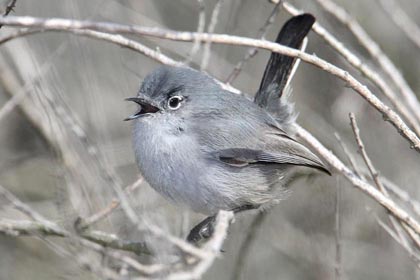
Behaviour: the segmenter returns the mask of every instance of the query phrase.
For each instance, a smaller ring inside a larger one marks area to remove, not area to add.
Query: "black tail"
[[[278,99],[281,97],[284,91],[297,59],[274,52],[271,55],[265,70],[260,87],[255,96],[254,102],[258,104],[261,107],[266,108],[270,111],[281,108],[279,108],[280,103]],[[296,49],[300,48],[304,39],[310,30],[316,19],[310,14],[301,14],[303,15],[296,16],[287,21],[277,36],[276,43]]]

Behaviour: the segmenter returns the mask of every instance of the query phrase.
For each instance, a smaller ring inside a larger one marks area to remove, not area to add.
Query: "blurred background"
[[[48,32],[16,39],[0,45],[0,108],[13,96],[20,94],[25,111],[19,106],[0,118],[0,184],[48,218],[67,228],[71,228],[76,218],[89,216],[108,205],[114,196],[112,188],[101,173],[111,169],[113,178],[125,186],[135,181],[139,176],[132,151],[130,123],[121,121],[136,108],[122,99],[135,95],[143,78],[159,65],[156,61],[133,51],[103,42],[66,33]],[[376,223],[375,216],[386,217],[382,208],[338,175],[328,177],[317,173],[303,177],[293,183],[289,197],[263,214],[251,211],[238,216],[229,231],[222,255],[205,275],[204,279],[333,279],[336,247],[335,216],[337,187],[341,189],[340,204],[342,267],[342,279],[420,279],[420,274],[406,252]],[[404,188],[414,198],[420,198],[419,157],[389,124],[359,96],[335,77],[302,62],[292,83],[292,98],[299,113],[298,123],[315,135],[326,146],[345,160],[345,156],[334,135],[338,132],[360,165],[364,169],[349,123],[348,114],[354,112],[358,120],[367,151],[380,173]],[[106,21],[191,31],[197,31],[200,8],[198,1],[188,0],[92,0],[88,1],[18,0],[13,15],[26,15],[38,17],[57,17]],[[59,255],[40,239],[31,237],[12,237],[0,235],[0,279],[96,279],[95,275],[81,269],[67,258]],[[339,1],[362,25],[394,62],[415,92],[420,92],[420,51],[390,20],[376,1]],[[140,217],[184,238],[191,227],[204,217],[168,203],[144,182],[130,197]],[[270,1],[224,0],[214,32],[255,38],[274,8]],[[339,24],[313,1],[293,1],[298,8],[314,14],[319,22],[341,40],[368,65],[378,69],[345,27]],[[211,45],[210,59],[206,70],[223,82],[247,52],[248,48],[224,45]],[[248,62],[232,85],[252,97],[258,88],[269,53],[262,50]],[[355,71],[314,33],[309,35],[307,51],[348,70],[381,97],[381,93]],[[177,60],[183,61],[189,54],[192,44],[149,38],[132,38]],[[143,239],[130,226],[122,212],[118,210],[95,227],[129,240]],[[280,11],[265,38],[273,41],[282,24],[291,16],[280,7]],[[399,4],[420,25],[420,1],[402,0]],[[23,216],[0,199],[0,217],[17,219]],[[205,0],[206,27],[217,1]],[[200,69],[203,52],[202,46],[190,65]],[[10,34],[15,29],[4,26],[0,31],[0,35]],[[103,164],[99,170],[90,163],[100,159]],[[0,0],[1,8],[9,1]],[[241,249],[245,241],[249,250]],[[54,135],[52,141],[44,135]]]

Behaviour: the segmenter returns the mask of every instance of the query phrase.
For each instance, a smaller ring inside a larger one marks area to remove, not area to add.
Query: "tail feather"
[[[287,96],[281,99],[279,98],[288,94],[288,85],[292,76],[296,69],[298,59],[277,53],[272,53],[265,70],[260,87],[253,101],[261,107],[265,108],[272,113],[277,116],[280,122],[285,123],[290,122],[293,117],[293,106],[286,102]],[[301,14],[303,15],[296,16],[287,21],[277,36],[276,43],[293,48],[298,49],[302,46],[305,38],[315,21],[315,18],[309,14]]]

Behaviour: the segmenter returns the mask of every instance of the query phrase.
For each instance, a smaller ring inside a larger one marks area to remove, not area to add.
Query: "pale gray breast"
[[[178,130],[179,126],[166,122],[161,122],[156,127],[153,122],[145,122],[141,121],[136,123],[133,132],[135,154],[138,165],[142,174],[150,185],[157,191],[167,198],[177,203],[189,205],[192,209],[201,212],[205,212],[201,208],[207,204],[209,196],[202,184],[201,180],[204,176],[206,169],[205,163],[203,159],[196,141],[192,135],[186,133],[185,128]]]

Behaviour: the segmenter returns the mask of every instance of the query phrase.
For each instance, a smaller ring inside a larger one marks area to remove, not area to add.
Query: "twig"
[[[367,154],[365,147],[360,135],[360,130],[357,124],[356,118],[353,113],[349,113],[350,123],[357,143],[359,148],[359,151],[369,171],[371,176],[377,187],[386,197],[389,197],[387,190],[383,185],[379,178],[379,175],[370,158]],[[389,214],[389,218],[394,228],[398,233],[399,237],[402,241],[408,245],[408,241],[401,227],[401,226],[395,218]]]
[[[131,25],[127,25],[105,22],[82,21],[63,19],[46,19],[30,17],[19,17],[11,16],[7,18],[0,18],[0,23],[15,26],[38,27],[51,30],[51,29],[67,31],[70,29],[78,30],[83,29],[89,29],[100,30],[111,33],[127,33],[139,35],[156,37],[173,40],[186,41],[193,41],[198,38],[202,41],[216,43],[255,47],[261,48],[289,56],[296,57],[334,75],[344,81],[350,87],[358,93],[383,115],[384,119],[390,122],[396,128],[399,133],[411,143],[411,147],[420,152],[420,139],[395,112],[378,99],[369,89],[347,72],[324,60],[296,49],[286,47],[275,43],[236,36],[220,34],[216,34],[188,32],[181,32]]]
[[[358,170],[359,168],[357,167],[356,160],[355,160],[345,144],[338,133],[339,132],[335,132],[334,135],[336,137],[337,141],[342,149],[344,153],[347,158],[348,162],[350,163],[351,167],[356,174],[357,175],[361,178],[363,178],[363,174]]]
[[[396,95],[393,90],[377,72],[367,65],[356,55],[347,48],[344,43],[341,42],[323,27],[320,23],[316,22],[312,27],[313,31],[335,50],[351,65],[355,68],[381,90],[381,91],[390,102],[400,115],[401,114],[404,118],[416,132],[420,136],[420,124],[411,111],[401,101]],[[283,5],[286,11],[293,15],[301,14],[302,12],[288,2],[284,2]]]
[[[250,48],[244,56],[242,60],[237,63],[232,71],[227,78],[226,77],[225,83],[230,84],[236,79],[241,72],[244,65],[252,58],[258,53],[258,48],[253,47],[255,48]],[[267,19],[263,26],[259,29],[257,36],[257,38],[264,39],[269,28],[274,22],[280,10],[280,6],[282,3],[282,1],[279,1],[274,7],[270,15]]]
[[[46,228],[49,228],[54,229],[58,232],[59,230],[57,226],[53,223],[49,221],[35,211],[26,204],[21,201],[14,195],[9,191],[7,189],[0,185],[0,196],[2,196],[8,200],[14,208],[18,210],[26,215],[35,221],[44,224]]]
[[[363,141],[361,139],[360,134],[360,130],[357,124],[357,122],[354,113],[349,113],[350,123],[358,145],[360,154],[361,154],[363,159],[367,166],[372,178],[380,191],[385,195],[388,196],[388,192],[387,191],[380,180],[379,179],[379,175],[377,171],[372,162],[367,154]]]
[[[339,177],[337,177],[336,189],[335,210],[335,264],[335,280],[339,280],[341,279],[342,271],[342,254],[341,249],[342,251],[341,242],[341,218],[340,220],[341,213],[340,209],[341,193],[341,188],[339,182]]]
[[[194,38],[199,37],[204,40],[209,40],[209,34],[201,34],[186,32],[163,31],[159,29],[106,23],[98,23],[87,21],[77,21],[61,19],[52,19],[46,20],[37,18],[23,17],[9,17],[7,18],[1,18],[0,22],[11,25],[28,26],[38,26],[38,27],[66,30],[70,28],[102,28],[110,32],[122,32],[158,36],[169,39],[174,39],[188,41],[192,41]],[[211,39],[214,42],[254,46],[300,58],[305,61],[313,64],[331,73],[332,72],[342,79],[348,82],[353,88],[357,88],[358,92],[375,104],[375,107],[381,107],[380,111],[388,112],[389,109],[366,88],[346,72],[314,56],[303,53],[298,50],[292,49],[269,42],[234,36],[212,34]],[[297,130],[300,135],[317,150],[323,155],[325,159],[348,178],[353,184],[371,196],[400,219],[407,222],[418,233],[420,233],[420,225],[410,216],[393,202],[386,198],[367,183],[353,174],[338,158],[323,147],[315,138],[302,128],[298,126]],[[401,119],[392,111],[390,115],[396,124],[403,129],[405,135],[411,139],[413,143],[419,143],[418,139],[404,123],[400,125]]]
[[[411,216],[403,209],[397,205],[394,201],[387,197],[369,183],[360,178],[346,166],[331,152],[326,148],[313,136],[303,128],[296,124],[294,126],[297,136],[304,140],[326,161],[337,171],[343,175],[351,184],[367,194],[392,213],[394,216],[408,225],[418,234],[420,234],[420,223]]]
[[[420,269],[420,256],[412,250],[412,248],[408,246],[400,240],[396,233],[392,231],[393,230],[389,227],[382,221],[377,217],[376,216],[376,220],[381,227],[398,243],[405,249],[418,268]]]
[[[241,275],[242,271],[246,264],[247,259],[251,251],[250,251],[257,235],[257,233],[261,226],[264,222],[268,216],[268,212],[264,211],[259,211],[253,218],[251,223],[248,229],[245,237],[239,249],[234,267],[234,272],[232,276],[232,280],[238,280],[242,279]]]
[[[316,0],[324,9],[327,12],[333,16],[348,28],[359,42],[379,64],[398,88],[406,102],[406,105],[410,108],[412,113],[416,116],[417,121],[420,121],[420,103],[415,94],[407,83],[398,69],[382,50],[377,43],[373,40],[356,20],[345,10],[342,7],[330,0]]]
[[[113,199],[111,203],[106,207],[94,214],[89,217],[85,218],[84,217],[79,225],[79,229],[85,229],[90,227],[105,218],[110,214],[116,209],[120,207],[121,202],[117,199]],[[140,186],[143,181],[142,177],[138,179],[135,182],[124,189],[126,193],[130,193],[132,192]]]
[[[111,234],[100,231],[94,230],[89,230],[81,233],[80,232],[80,236],[95,243],[102,245],[104,247],[116,249],[134,253],[138,255],[151,255],[152,253],[145,242],[139,242],[129,241],[123,240],[119,238],[115,234]]]
[[[22,220],[13,220],[0,218],[0,232],[4,233],[4,234],[13,236],[26,235],[32,235],[36,233],[41,235],[50,236],[56,236],[63,237],[67,236],[67,232],[61,230],[55,227],[48,227],[45,223],[36,221]]]
[[[224,0],[217,0],[212,13],[209,24],[207,29],[207,33],[211,34],[214,33],[216,25],[217,25],[218,21],[219,14]],[[205,70],[207,68],[210,57],[210,50],[212,41],[208,40],[205,45],[204,47],[204,51],[201,63],[201,70]],[[193,41],[200,41],[198,38]]]
[[[204,273],[208,270],[214,261],[217,256],[219,256],[223,242],[227,235],[227,232],[229,225],[233,218],[233,212],[229,211],[219,211],[216,218],[216,222],[213,235],[212,236],[207,243],[203,246],[202,250],[206,253],[207,257],[201,260],[197,264],[192,267],[190,271],[186,271],[175,273],[171,273],[166,279],[172,280],[195,279],[200,279]]]
[[[11,236],[30,235],[52,236],[63,237],[68,237],[69,233],[56,226],[52,227],[43,222],[24,220],[13,220],[0,218],[0,232]],[[105,247],[132,252],[139,255],[142,254],[152,254],[145,242],[131,242],[119,239],[116,235],[107,233],[100,231],[88,231],[81,234],[82,237],[93,242],[101,245]]]
[[[417,48],[420,48],[420,28],[412,18],[393,0],[378,0],[381,6],[386,13],[392,20],[396,26],[400,28],[407,37],[414,43]]]
[[[399,199],[405,203],[410,206],[414,213],[418,216],[420,216],[420,203],[412,198],[412,196],[393,182],[386,178],[382,176],[380,179],[383,181],[384,186]]]
[[[206,19],[205,8],[205,4],[204,0],[197,0],[199,7],[199,17],[197,27],[197,33],[201,33],[205,31],[205,23]],[[201,44],[201,43],[198,39],[196,40],[195,40],[189,54],[188,55],[185,61],[185,65],[193,61],[195,55],[196,55],[200,48]]]

